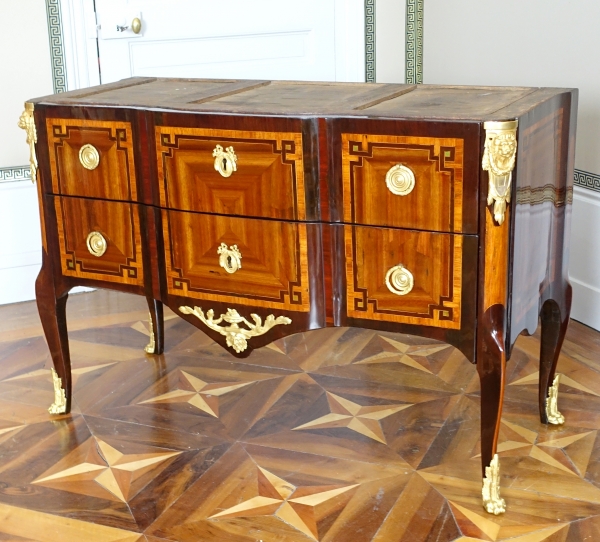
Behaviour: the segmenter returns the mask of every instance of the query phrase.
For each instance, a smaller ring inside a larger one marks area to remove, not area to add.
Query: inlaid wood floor
[[[33,303],[0,307],[0,541],[122,542],[171,540],[256,542],[333,541],[337,542],[564,541],[600,541],[600,333],[572,321],[559,364],[562,379],[558,405],[568,421],[561,427],[545,427],[539,423],[536,404],[538,337],[520,337],[508,367],[508,382],[500,445],[502,491],[509,510],[502,516],[489,516],[481,506],[479,452],[479,386],[475,368],[454,348],[434,341],[396,334],[341,328],[294,335],[253,353],[247,360],[237,360],[183,320],[167,312],[165,354],[156,358],[143,353],[148,336],[145,299],[101,291],[73,296],[67,305],[74,374],[74,407],[71,415],[52,417],[46,411],[53,399],[49,355]]]

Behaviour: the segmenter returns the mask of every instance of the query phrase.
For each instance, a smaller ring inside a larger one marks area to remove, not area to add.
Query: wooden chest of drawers
[[[542,423],[563,423],[557,407],[556,363],[568,321],[572,295],[567,272],[577,91],[566,89],[492,88],[134,78],[109,85],[32,100],[20,120],[31,146],[32,174],[38,182],[43,233],[43,266],[36,285],[38,307],[56,370],[54,414],[70,411],[71,377],[65,313],[68,290],[77,285],[118,289],[147,297],[154,332],[147,353],[163,352],[163,302],[238,357],[290,333],[331,326],[357,326],[433,337],[454,345],[477,365],[482,387],[482,463],[484,507],[493,514],[503,511],[496,453],[506,362],[518,334],[535,330],[541,315],[540,414]]]

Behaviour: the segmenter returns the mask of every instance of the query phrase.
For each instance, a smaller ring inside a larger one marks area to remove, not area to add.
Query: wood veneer
[[[71,379],[65,316],[66,293],[76,284],[102,286],[145,295],[152,316],[157,355],[164,347],[163,303],[225,347],[227,338],[192,315],[178,313],[181,305],[213,309],[216,316],[236,307],[265,321],[271,314],[291,320],[249,340],[249,348],[231,354],[242,357],[280,337],[320,327],[349,325],[437,338],[455,346],[477,365],[481,386],[481,465],[483,470],[497,451],[507,366],[514,340],[522,331],[531,332],[542,314],[539,393],[540,420],[547,423],[543,409],[567,327],[571,298],[567,272],[577,90],[569,89],[459,87],[136,78],[118,83],[34,100],[44,240],[43,266],[36,285],[39,310],[57,372],[63,381],[70,407]],[[489,176],[482,168],[486,120],[518,120],[518,146],[511,197],[503,224],[498,224],[487,201]],[[395,164],[404,164],[415,171],[416,187],[407,196],[392,196],[385,185],[385,172]],[[385,271],[402,262],[415,274],[414,291],[400,298],[385,287]],[[104,230],[114,249],[101,264],[84,254],[81,242],[90,227]],[[211,149],[218,144],[236,147],[240,167],[230,178],[220,178],[214,167]],[[219,267],[216,249],[221,243],[243,247],[242,269],[227,277]],[[92,140],[101,153],[100,167],[88,174],[77,162],[79,147]]]
[[[46,120],[52,181],[53,193],[94,198],[128,201],[137,201],[137,187],[133,151],[131,124],[123,122],[75,119],[50,118]],[[79,153],[82,146],[90,143],[96,148],[100,156],[99,165],[93,170],[86,169],[79,160]]]
[[[342,151],[344,194],[344,222],[430,230],[434,231],[462,233],[464,140],[460,139],[399,136],[389,136],[342,133]],[[386,173],[397,164],[408,167],[416,177],[414,187],[408,195],[397,195],[390,191],[386,183]]]
[[[161,206],[176,209],[242,216],[251,216],[289,220],[302,220],[306,219],[305,204],[304,171],[302,155],[302,136],[298,133],[278,133],[190,128],[177,128],[161,126],[156,128],[156,137],[160,199]],[[215,170],[213,152],[216,146],[233,147],[237,158],[237,171],[229,178],[224,178]]]

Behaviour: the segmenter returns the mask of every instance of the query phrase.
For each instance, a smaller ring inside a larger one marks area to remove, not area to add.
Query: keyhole
[[[227,168],[227,158],[223,158],[223,168],[226,172]]]
[[[232,269],[232,260],[231,256],[227,256],[227,264],[228,268]]]

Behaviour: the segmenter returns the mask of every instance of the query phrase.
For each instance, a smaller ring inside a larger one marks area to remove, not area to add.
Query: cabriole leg
[[[570,286],[567,292],[566,314],[562,314],[559,305],[552,299],[546,301],[542,307],[541,314],[541,337],[540,360],[539,401],[540,418],[542,423],[558,425],[564,423],[565,419],[558,409],[558,389],[560,378],[556,373],[556,367],[568,325],[571,302],[571,291]]]
[[[164,349],[164,327],[163,304],[159,301],[152,298],[147,298],[149,310],[150,340],[148,344],[145,348],[145,352],[149,354],[162,354]]]
[[[505,501],[500,497],[500,484],[499,461],[496,451],[501,418],[504,390],[506,359],[504,345],[504,308],[500,305],[493,305],[485,314],[478,334],[480,342],[477,355],[477,366],[481,387],[481,449],[483,484],[482,493],[483,505],[487,512],[497,515],[506,511]]]
[[[70,412],[71,408],[72,387],[70,358],[66,320],[66,304],[68,297],[67,292],[57,298],[54,286],[48,274],[42,269],[36,281],[36,301],[42,325],[54,365],[53,374],[54,393],[55,397],[54,402],[49,409],[50,414],[62,414]]]

